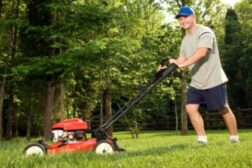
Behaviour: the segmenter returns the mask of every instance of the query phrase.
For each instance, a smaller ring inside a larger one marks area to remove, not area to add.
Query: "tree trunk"
[[[110,87],[108,87],[104,90],[103,95],[103,112],[105,115],[105,122],[112,118],[112,106],[111,108],[112,100],[112,91]],[[107,132],[109,136],[113,136],[113,126],[112,126],[108,128]]]
[[[5,81],[6,81],[5,77],[3,77],[0,88],[0,141],[2,140],[3,136],[3,119],[2,121],[3,117],[3,103],[4,95]],[[0,19],[2,16],[2,7],[3,5],[2,0],[0,0]]]
[[[8,106],[7,122],[6,131],[6,138],[8,139],[12,139],[13,135],[13,122],[14,116],[13,118],[14,112],[14,103],[13,99],[14,101],[13,85],[11,84],[9,84],[9,88],[8,91],[9,89],[8,93],[9,91],[8,95],[9,93]]]
[[[32,122],[32,105],[30,102],[30,106],[29,111],[27,117],[26,133],[26,136],[27,140],[30,140],[31,136],[31,132]]]
[[[100,120],[99,125],[100,127],[103,123],[104,119],[104,117],[103,113],[104,115],[103,110],[103,94],[101,94],[101,98],[100,107],[100,112],[99,116],[100,114]]]
[[[174,110],[175,110],[175,121],[176,121],[176,128],[175,128],[176,132],[178,132],[178,129],[179,129],[179,117],[178,117],[178,110],[177,110],[176,98],[175,98],[175,101],[174,101]],[[176,96],[175,96],[176,97]]]
[[[13,110],[14,108],[13,121],[13,135],[14,137],[18,137],[19,135],[19,118],[17,114],[17,108],[16,108],[14,103],[13,102],[14,107]]]
[[[187,95],[187,89],[186,72],[184,71],[182,71],[182,79],[181,83],[182,81],[181,94],[181,135],[187,135],[188,133],[187,113],[185,108]],[[177,0],[176,0],[179,7],[180,8],[187,5],[191,5],[189,4],[192,3],[192,1],[180,0],[181,1]],[[185,35],[185,31],[183,29],[181,32],[183,36]]]
[[[4,94],[5,82],[6,80],[4,76],[2,83],[1,82],[0,93],[0,141],[2,140],[3,136],[3,119],[2,121],[3,117],[3,104]]]
[[[14,97],[14,84],[11,78],[8,79],[9,87],[8,85],[9,98],[8,102],[9,107],[7,119],[7,126],[6,131],[7,139],[11,139],[13,135],[13,129],[12,131],[13,123],[13,119],[17,117],[13,116],[15,115],[14,109],[15,111],[14,105],[14,101],[13,103]],[[14,58],[16,54],[16,47],[17,31],[17,27],[16,25],[12,25],[10,28],[9,38],[8,53],[8,62],[6,66],[7,70],[7,73],[9,73],[14,62]],[[12,7],[14,14],[15,17],[18,18],[18,12],[19,2],[18,0],[16,6],[14,2],[13,1]]]
[[[65,110],[65,105],[64,107],[65,102],[64,104],[65,96],[65,87],[63,83],[61,83],[60,86],[60,95],[59,100],[60,98],[59,113],[59,117],[61,121],[64,120],[65,116],[64,112]]]
[[[91,111],[90,106],[88,102],[84,102],[81,114],[81,118],[85,120],[89,120],[91,115]]]
[[[54,92],[54,88],[53,83],[52,81],[48,81],[47,84],[47,91],[45,107],[44,116],[44,120],[43,137],[46,139],[50,139],[51,137],[51,125],[52,121],[53,107]]]
[[[94,109],[95,105],[96,104],[94,100],[95,100],[96,97],[93,95],[96,95],[96,92],[92,85],[92,83],[87,83],[84,88],[85,88],[85,93],[86,99],[84,99],[82,107],[81,114],[82,119],[88,120],[90,119],[92,114],[92,110]]]
[[[187,113],[185,107],[186,103],[187,91],[187,85],[186,78],[185,74],[186,75],[184,71],[182,73],[182,79],[181,83],[182,81],[181,94],[181,135],[187,135],[188,133],[187,115]]]

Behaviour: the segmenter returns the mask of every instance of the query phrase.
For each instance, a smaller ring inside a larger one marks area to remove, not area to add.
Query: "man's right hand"
[[[177,65],[178,65],[178,61],[175,59],[169,59],[169,62],[170,64],[175,63]]]
[[[158,72],[162,70],[167,68],[167,66],[165,66],[159,65],[159,66],[156,71],[157,72]]]
[[[184,56],[180,56],[176,59],[169,59],[169,63],[172,64],[174,63],[175,64],[180,68],[184,67],[183,63],[187,60]]]

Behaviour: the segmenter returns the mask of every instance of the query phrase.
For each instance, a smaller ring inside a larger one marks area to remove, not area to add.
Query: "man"
[[[191,74],[191,80],[187,98],[186,109],[192,124],[196,132],[197,136],[197,142],[201,144],[207,144],[207,137],[205,133],[204,125],[203,120],[198,110],[201,104],[205,104],[209,110],[218,110],[223,117],[230,134],[230,142],[235,143],[239,142],[239,138],[237,132],[237,128],[236,121],[235,117],[228,104],[225,84],[228,80],[223,70],[221,65],[217,43],[216,38],[214,32],[210,28],[200,25],[196,24],[196,17],[194,11],[189,7],[182,7],[176,16],[179,22],[181,27],[186,30],[186,34],[182,41],[179,55],[177,59],[170,59],[169,62],[174,63],[180,68],[189,67]],[[161,65],[158,70],[162,69]]]

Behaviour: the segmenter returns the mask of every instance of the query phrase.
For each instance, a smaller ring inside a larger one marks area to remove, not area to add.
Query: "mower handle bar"
[[[149,82],[149,85],[148,85],[138,94],[134,97],[125,105],[117,112],[112,116],[112,118],[107,121],[98,128],[96,129],[99,130],[107,129],[112,125],[124,115],[137,103],[145,96],[148,92],[165,78],[173,72],[178,67],[176,64],[172,63],[173,64],[168,65],[168,67],[157,72],[156,73],[151,79]]]

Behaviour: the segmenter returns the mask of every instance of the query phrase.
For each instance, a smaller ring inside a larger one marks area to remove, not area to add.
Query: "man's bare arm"
[[[182,68],[185,67],[186,67],[195,63],[201,59],[206,56],[209,50],[208,48],[201,48],[197,49],[197,50],[194,55],[187,59],[184,57],[178,57],[178,59],[174,60],[176,59],[170,59],[170,63],[174,63],[178,65],[178,67]]]

